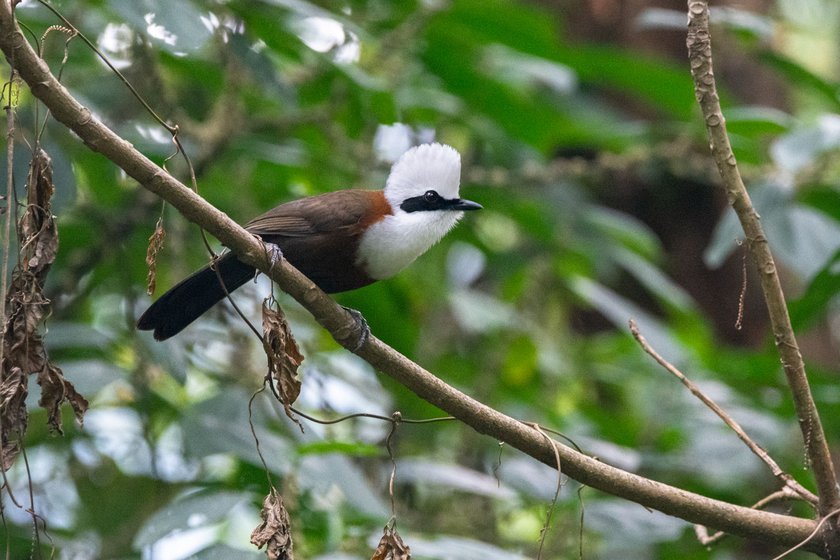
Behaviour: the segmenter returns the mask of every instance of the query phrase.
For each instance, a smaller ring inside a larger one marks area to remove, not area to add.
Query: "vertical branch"
[[[0,209],[0,215],[4,214],[3,223],[2,256],[0,266],[0,341],[4,335],[6,320],[6,314],[5,309],[9,263],[9,253],[11,246],[11,224],[14,207],[14,195],[13,172],[15,123],[14,94],[15,82],[17,78],[17,72],[10,62],[10,79],[4,86],[0,98],[5,97],[7,102],[4,106],[6,113],[7,167],[5,180],[6,184],[6,190],[5,199],[5,209]],[[3,361],[4,345],[0,342],[0,365]]]
[[[716,87],[713,71],[709,25],[709,9],[707,0],[688,0],[688,26],[687,43],[691,72],[694,81],[696,97],[700,106],[709,136],[711,151],[721,176],[729,203],[736,212],[746,236],[748,250],[760,274],[761,284],[770,317],[775,342],[792,395],[809,462],[813,470],[818,490],[820,516],[825,516],[840,506],[836,475],[821,423],[806,376],[804,363],[792,327],[786,303],[773,257],[758,214],[753,206],[740,174],[728,137]]]

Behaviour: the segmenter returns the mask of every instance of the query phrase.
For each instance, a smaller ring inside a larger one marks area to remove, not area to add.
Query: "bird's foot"
[[[351,308],[342,306],[351,316],[355,323],[355,328],[346,339],[348,343],[346,346],[352,351],[355,352],[359,350],[367,341],[371,333],[369,326],[366,320],[360,312]]]
[[[267,242],[263,242],[266,249],[267,256],[269,260],[272,267],[280,263],[284,258],[283,252],[279,246],[273,243]]]

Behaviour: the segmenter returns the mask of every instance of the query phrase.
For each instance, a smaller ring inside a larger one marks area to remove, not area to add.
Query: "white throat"
[[[382,220],[371,225],[362,237],[357,252],[357,264],[361,266],[372,279],[379,280],[394,276],[440,240],[457,222],[464,214],[460,211],[414,212],[407,213],[397,208],[392,215],[388,215]]]

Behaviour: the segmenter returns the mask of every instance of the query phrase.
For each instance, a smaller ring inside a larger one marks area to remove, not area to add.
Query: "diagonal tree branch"
[[[815,521],[751,509],[708,498],[615,468],[546,438],[540,431],[484,405],[455,389],[376,338],[371,336],[354,352],[379,370],[395,379],[420,397],[459,419],[479,432],[505,442],[553,468],[557,467],[557,452],[565,474],[582,483],[668,514],[744,537],[782,545],[795,545],[808,537],[817,525]],[[168,174],[99,121],[58,82],[21,34],[13,15],[9,0],[0,0],[0,48],[8,60],[13,60],[22,78],[58,121],[74,131],[91,149],[104,155],[145,188],[171,203],[188,219],[214,235],[241,259],[265,272],[285,291],[301,303],[340,344],[352,351],[360,334],[360,327],[354,318],[298,271],[284,261],[272,263],[266,246],[191,190]],[[825,540],[816,538],[808,542],[807,549],[826,555]],[[840,545],[832,551],[840,555]]]
[[[818,497],[802,486],[788,473],[783,470],[768,453],[751,439],[740,425],[727,412],[708,396],[693,382],[686,375],[665,359],[652,347],[641,333],[635,321],[631,319],[629,325],[631,333],[644,351],[654,359],[657,363],[683,383],[695,397],[716,414],[747,446],[751,451],[769,467],[773,475],[794,495],[813,504],[818,504]]]
[[[748,249],[760,274],[762,288],[770,317],[775,342],[792,395],[809,462],[813,470],[819,497],[818,511],[823,517],[840,507],[840,497],[834,468],[818,412],[814,403],[801,354],[793,330],[775,262],[759,218],[741,177],[728,137],[714,78],[709,27],[709,9],[707,0],[688,0],[689,19],[687,39],[690,67],[695,86],[695,94],[701,108],[709,136],[711,151],[723,181],[728,200],[738,216],[746,237]]]

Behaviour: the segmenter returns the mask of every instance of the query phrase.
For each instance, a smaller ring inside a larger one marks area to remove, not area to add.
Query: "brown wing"
[[[342,232],[346,235],[348,231],[359,228],[372,208],[371,200],[381,196],[381,191],[345,190],[297,200],[280,205],[248,222],[245,227],[250,232],[262,236],[298,237]]]
[[[354,289],[373,282],[365,272],[356,268],[355,256],[360,237],[368,225],[380,219],[391,210],[381,191],[346,190],[298,200],[283,204],[250,221],[245,227],[250,232],[260,236],[265,241],[278,245],[287,260],[327,292],[336,292]]]

